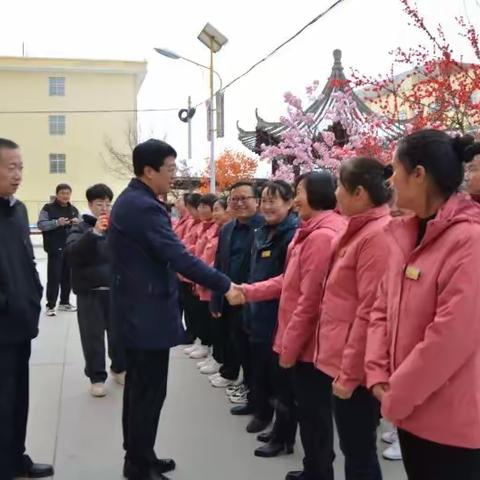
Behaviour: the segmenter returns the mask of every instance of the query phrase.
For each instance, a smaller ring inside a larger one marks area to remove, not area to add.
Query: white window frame
[[[65,96],[65,77],[59,77],[55,76],[53,77],[49,77],[49,96]]]
[[[66,131],[66,120],[65,115],[50,115],[49,118],[49,131],[50,135],[65,135]]]
[[[49,174],[66,174],[66,155],[62,153],[49,153]]]

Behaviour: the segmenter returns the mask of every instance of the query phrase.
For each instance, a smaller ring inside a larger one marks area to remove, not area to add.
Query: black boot
[[[33,479],[52,477],[54,474],[54,470],[51,465],[43,464],[32,463],[31,465],[27,466],[16,472],[15,477]]]
[[[294,449],[293,450],[293,446],[275,442],[275,441],[271,440],[270,442],[256,449],[254,453],[256,457],[268,458],[272,458],[277,456],[283,453],[288,454],[292,454]]]
[[[306,477],[305,476],[303,471],[291,471],[286,475],[285,480],[305,480]]]
[[[257,441],[264,443],[266,443],[270,442],[273,437],[273,431],[267,431],[269,432],[264,432],[259,434],[257,437]]]
[[[261,432],[266,429],[271,422],[272,421],[259,419],[257,418],[253,418],[249,423],[246,428],[247,433],[257,433]]]

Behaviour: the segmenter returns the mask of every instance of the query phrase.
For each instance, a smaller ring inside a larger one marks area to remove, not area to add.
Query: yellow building
[[[101,182],[108,184],[117,196],[125,186],[127,181],[115,173],[108,145],[128,151],[128,132],[136,128],[137,95],[146,73],[146,62],[16,57],[0,57],[0,137],[12,139],[22,147],[24,162],[24,183],[16,196],[27,204],[31,223],[35,223],[39,210],[55,193],[56,185],[64,182],[70,184],[73,190],[73,201],[81,211],[86,207],[85,190],[94,183]]]

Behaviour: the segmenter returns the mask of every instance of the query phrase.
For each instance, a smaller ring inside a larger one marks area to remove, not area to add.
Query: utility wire
[[[224,92],[228,88],[232,86],[274,55],[280,50],[298,37],[306,30],[347,0],[337,0],[310,21],[294,34],[278,46],[268,54],[250,67],[244,72],[233,79],[218,91]],[[129,113],[133,112],[137,113],[148,112],[164,112],[177,111],[184,107],[177,108],[142,109],[99,110],[63,110],[65,111],[54,110],[10,111],[0,111],[0,114],[57,114],[66,113],[70,114],[107,113]],[[197,108],[206,103],[209,99],[198,103],[193,107]]]

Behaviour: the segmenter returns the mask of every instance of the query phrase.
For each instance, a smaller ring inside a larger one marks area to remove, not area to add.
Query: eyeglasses
[[[256,197],[254,196],[243,196],[241,197],[231,197],[228,199],[228,203],[231,204],[245,204],[248,200],[252,199],[256,199]]]

